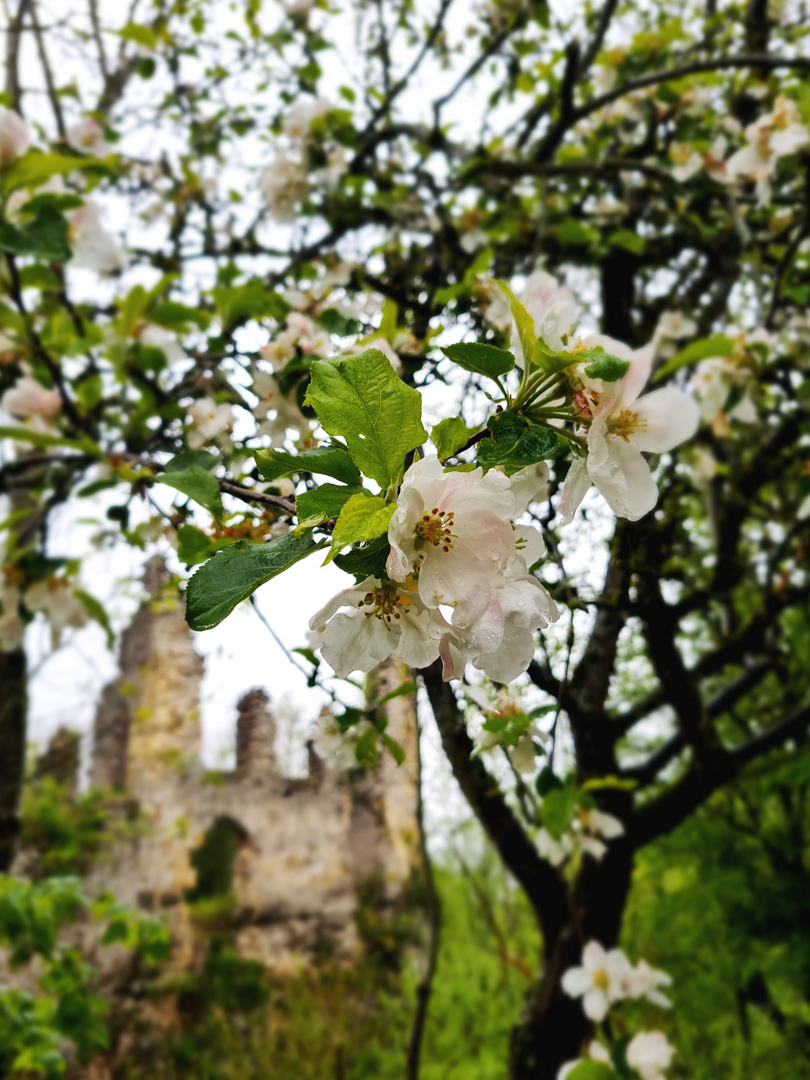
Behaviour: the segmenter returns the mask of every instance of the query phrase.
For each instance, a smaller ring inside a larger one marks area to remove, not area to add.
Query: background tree
[[[552,459],[550,497],[538,515],[551,552],[540,572],[571,617],[541,636],[528,675],[552,724],[547,766],[534,780],[499,783],[474,750],[462,704],[435,664],[422,673],[443,744],[462,791],[537,914],[545,957],[512,1039],[511,1075],[546,1079],[579,1052],[590,1022],[560,985],[587,940],[616,943],[636,853],[683,822],[763,756],[804,745],[810,720],[806,666],[790,643],[806,615],[807,371],[807,59],[800,54],[807,18],[802,4],[660,4],[557,7],[495,0],[472,11],[452,4],[356,3],[335,10],[316,4],[136,3],[126,16],[91,0],[64,13],[24,0],[8,13],[6,111],[2,118],[2,386],[12,448],[0,469],[2,489],[18,499],[7,518],[2,621],[4,663],[19,686],[0,712],[3,746],[21,746],[26,723],[20,641],[25,622],[42,610],[58,630],[104,614],[47,540],[51,513],[79,495],[104,500],[110,541],[149,546],[157,533],[176,538],[179,561],[190,568],[236,540],[274,536],[316,486],[308,472],[262,484],[251,455],[266,444],[308,447],[313,413],[303,404],[313,358],[372,344],[394,359],[440,418],[454,415],[488,438],[486,398],[475,373],[464,383],[434,344],[465,338],[506,347],[512,322],[491,282],[543,269],[567,281],[602,332],[635,348],[654,342],[657,382],[687,384],[700,396],[704,424],[693,444],[657,460],[658,507],[638,521],[613,521],[591,500],[571,527],[558,528],[557,497],[570,459]],[[538,828],[558,843],[597,806],[624,824],[601,861],[581,852],[556,869],[534,843]],[[20,774],[11,753],[0,777],[0,844],[13,833]],[[158,483],[179,492],[171,511],[155,496]],[[642,690],[628,696],[627,669],[643,672]],[[595,553],[583,570],[582,545]]]

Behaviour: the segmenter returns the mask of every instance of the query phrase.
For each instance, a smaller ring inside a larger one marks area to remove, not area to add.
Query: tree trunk
[[[24,778],[26,738],[27,700],[26,657],[22,648],[11,652],[0,652],[0,873],[7,872],[13,859],[19,827],[18,811]]]
[[[527,996],[521,1016],[512,1033],[510,1048],[510,1080],[555,1080],[562,1064],[580,1056],[586,1038],[591,1034],[592,1026],[583,1011],[581,999],[572,999],[562,992],[561,981],[565,971],[580,964],[583,945],[594,939],[607,948],[613,947],[618,939],[632,871],[633,855],[629,844],[614,840],[602,863],[597,863],[587,856],[573,891],[570,920],[551,941],[545,943],[545,963],[543,972]]]

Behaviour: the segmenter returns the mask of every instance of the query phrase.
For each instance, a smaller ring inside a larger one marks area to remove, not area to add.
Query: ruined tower
[[[91,778],[96,786],[123,788],[140,807],[140,824],[89,874],[90,891],[111,891],[122,903],[163,915],[172,930],[177,965],[193,964],[204,941],[198,914],[215,906],[240,953],[278,969],[325,948],[337,959],[355,957],[359,946],[356,913],[360,900],[389,908],[399,903],[420,863],[417,811],[416,713],[413,694],[394,698],[385,705],[389,734],[404,747],[406,760],[400,768],[386,755],[377,771],[335,772],[310,753],[310,773],[303,781],[283,776],[274,752],[276,726],[266,692],[253,689],[239,701],[236,729],[236,769],[228,772],[207,772],[200,763],[199,690],[204,666],[195,651],[177,590],[160,562],[153,559],[144,578],[148,596],[121,640],[119,677],[103,692],[96,719]],[[378,667],[369,692],[380,699],[408,677],[397,660]]]

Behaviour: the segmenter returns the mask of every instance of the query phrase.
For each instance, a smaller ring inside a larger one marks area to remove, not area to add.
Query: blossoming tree
[[[215,626],[256,589],[301,560],[336,563],[347,587],[310,618],[313,680],[367,671],[392,653],[421,674],[447,756],[464,795],[537,913],[545,952],[512,1041],[511,1075],[546,1080],[582,1053],[612,994],[611,972],[590,962],[616,944],[636,850],[680,823],[758,757],[807,739],[809,677],[792,663],[787,630],[807,607],[808,426],[808,101],[802,23],[789,4],[684,3],[549,5],[540,0],[247,3],[237,11],[213,0],[119,6],[74,0],[49,31],[46,0],[19,0],[9,20],[6,89],[0,116],[0,367],[4,559],[0,595],[0,868],[11,856],[25,740],[25,626],[44,616],[58,635],[104,613],[89,584],[49,541],[50,517],[75,500],[97,499],[108,521],[98,542],[171,547],[188,579],[187,620],[198,631]],[[372,765],[378,752],[398,753],[373,706],[335,716],[326,742],[340,761]],[[639,1035],[621,1064],[629,1076],[662,1076],[672,1049],[653,1032]],[[776,671],[790,692],[757,697]],[[512,768],[501,772],[478,752],[484,745]],[[644,693],[625,694],[629,669]]]

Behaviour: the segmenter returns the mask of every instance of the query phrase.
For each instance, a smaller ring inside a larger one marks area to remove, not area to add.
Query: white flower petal
[[[643,451],[658,453],[667,451],[692,437],[696,432],[700,417],[700,408],[692,396],[674,387],[665,387],[642,396],[632,408],[642,423],[629,435],[632,443]]]

